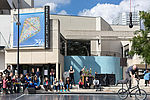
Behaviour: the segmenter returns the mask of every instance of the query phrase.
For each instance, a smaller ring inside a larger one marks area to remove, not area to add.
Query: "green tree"
[[[150,13],[142,11],[141,13],[140,11],[140,17],[144,22],[145,29],[143,30],[139,30],[134,32],[135,36],[131,39],[132,45],[131,51],[128,53],[133,56],[135,54],[140,56],[144,60],[146,64],[150,64],[150,36],[149,38],[150,32]]]

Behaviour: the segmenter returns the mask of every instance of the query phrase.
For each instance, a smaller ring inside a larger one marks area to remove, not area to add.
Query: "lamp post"
[[[17,55],[17,72],[19,75],[19,26],[21,25],[20,22],[20,15],[19,17],[20,10],[19,12],[20,6],[20,1],[18,0],[17,4],[18,2],[18,22],[16,23],[18,26],[18,42]]]

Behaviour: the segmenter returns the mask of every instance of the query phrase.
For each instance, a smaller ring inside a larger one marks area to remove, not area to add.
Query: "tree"
[[[136,32],[134,33],[135,35],[131,40],[132,44],[131,51],[128,53],[132,56],[135,55],[135,54],[140,56],[141,57],[142,57],[146,64],[150,64],[150,35],[149,37],[150,33],[150,13],[142,11],[141,13],[140,11],[140,17],[144,22],[145,29],[143,30],[134,31]]]

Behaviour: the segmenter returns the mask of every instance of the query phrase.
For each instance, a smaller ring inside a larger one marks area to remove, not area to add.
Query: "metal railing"
[[[118,57],[122,57],[122,54],[118,52],[112,51],[91,51],[91,55],[95,55],[106,56],[111,56]]]

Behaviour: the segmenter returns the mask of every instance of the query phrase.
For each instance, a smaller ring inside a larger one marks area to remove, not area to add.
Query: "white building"
[[[17,6],[17,0],[0,0],[0,23],[1,21],[0,26],[0,70],[3,70],[5,67],[5,56],[4,47],[7,48],[10,46],[11,30],[11,17],[10,13],[11,11],[9,10],[17,8],[18,4]],[[34,7],[34,3],[33,0],[20,0],[20,8],[30,8]]]
[[[129,12],[122,12],[124,13],[120,13],[118,17],[115,19],[113,19],[112,24],[117,25],[129,25],[130,21]],[[140,25],[140,17],[138,12],[132,12],[132,21],[133,25]]]

